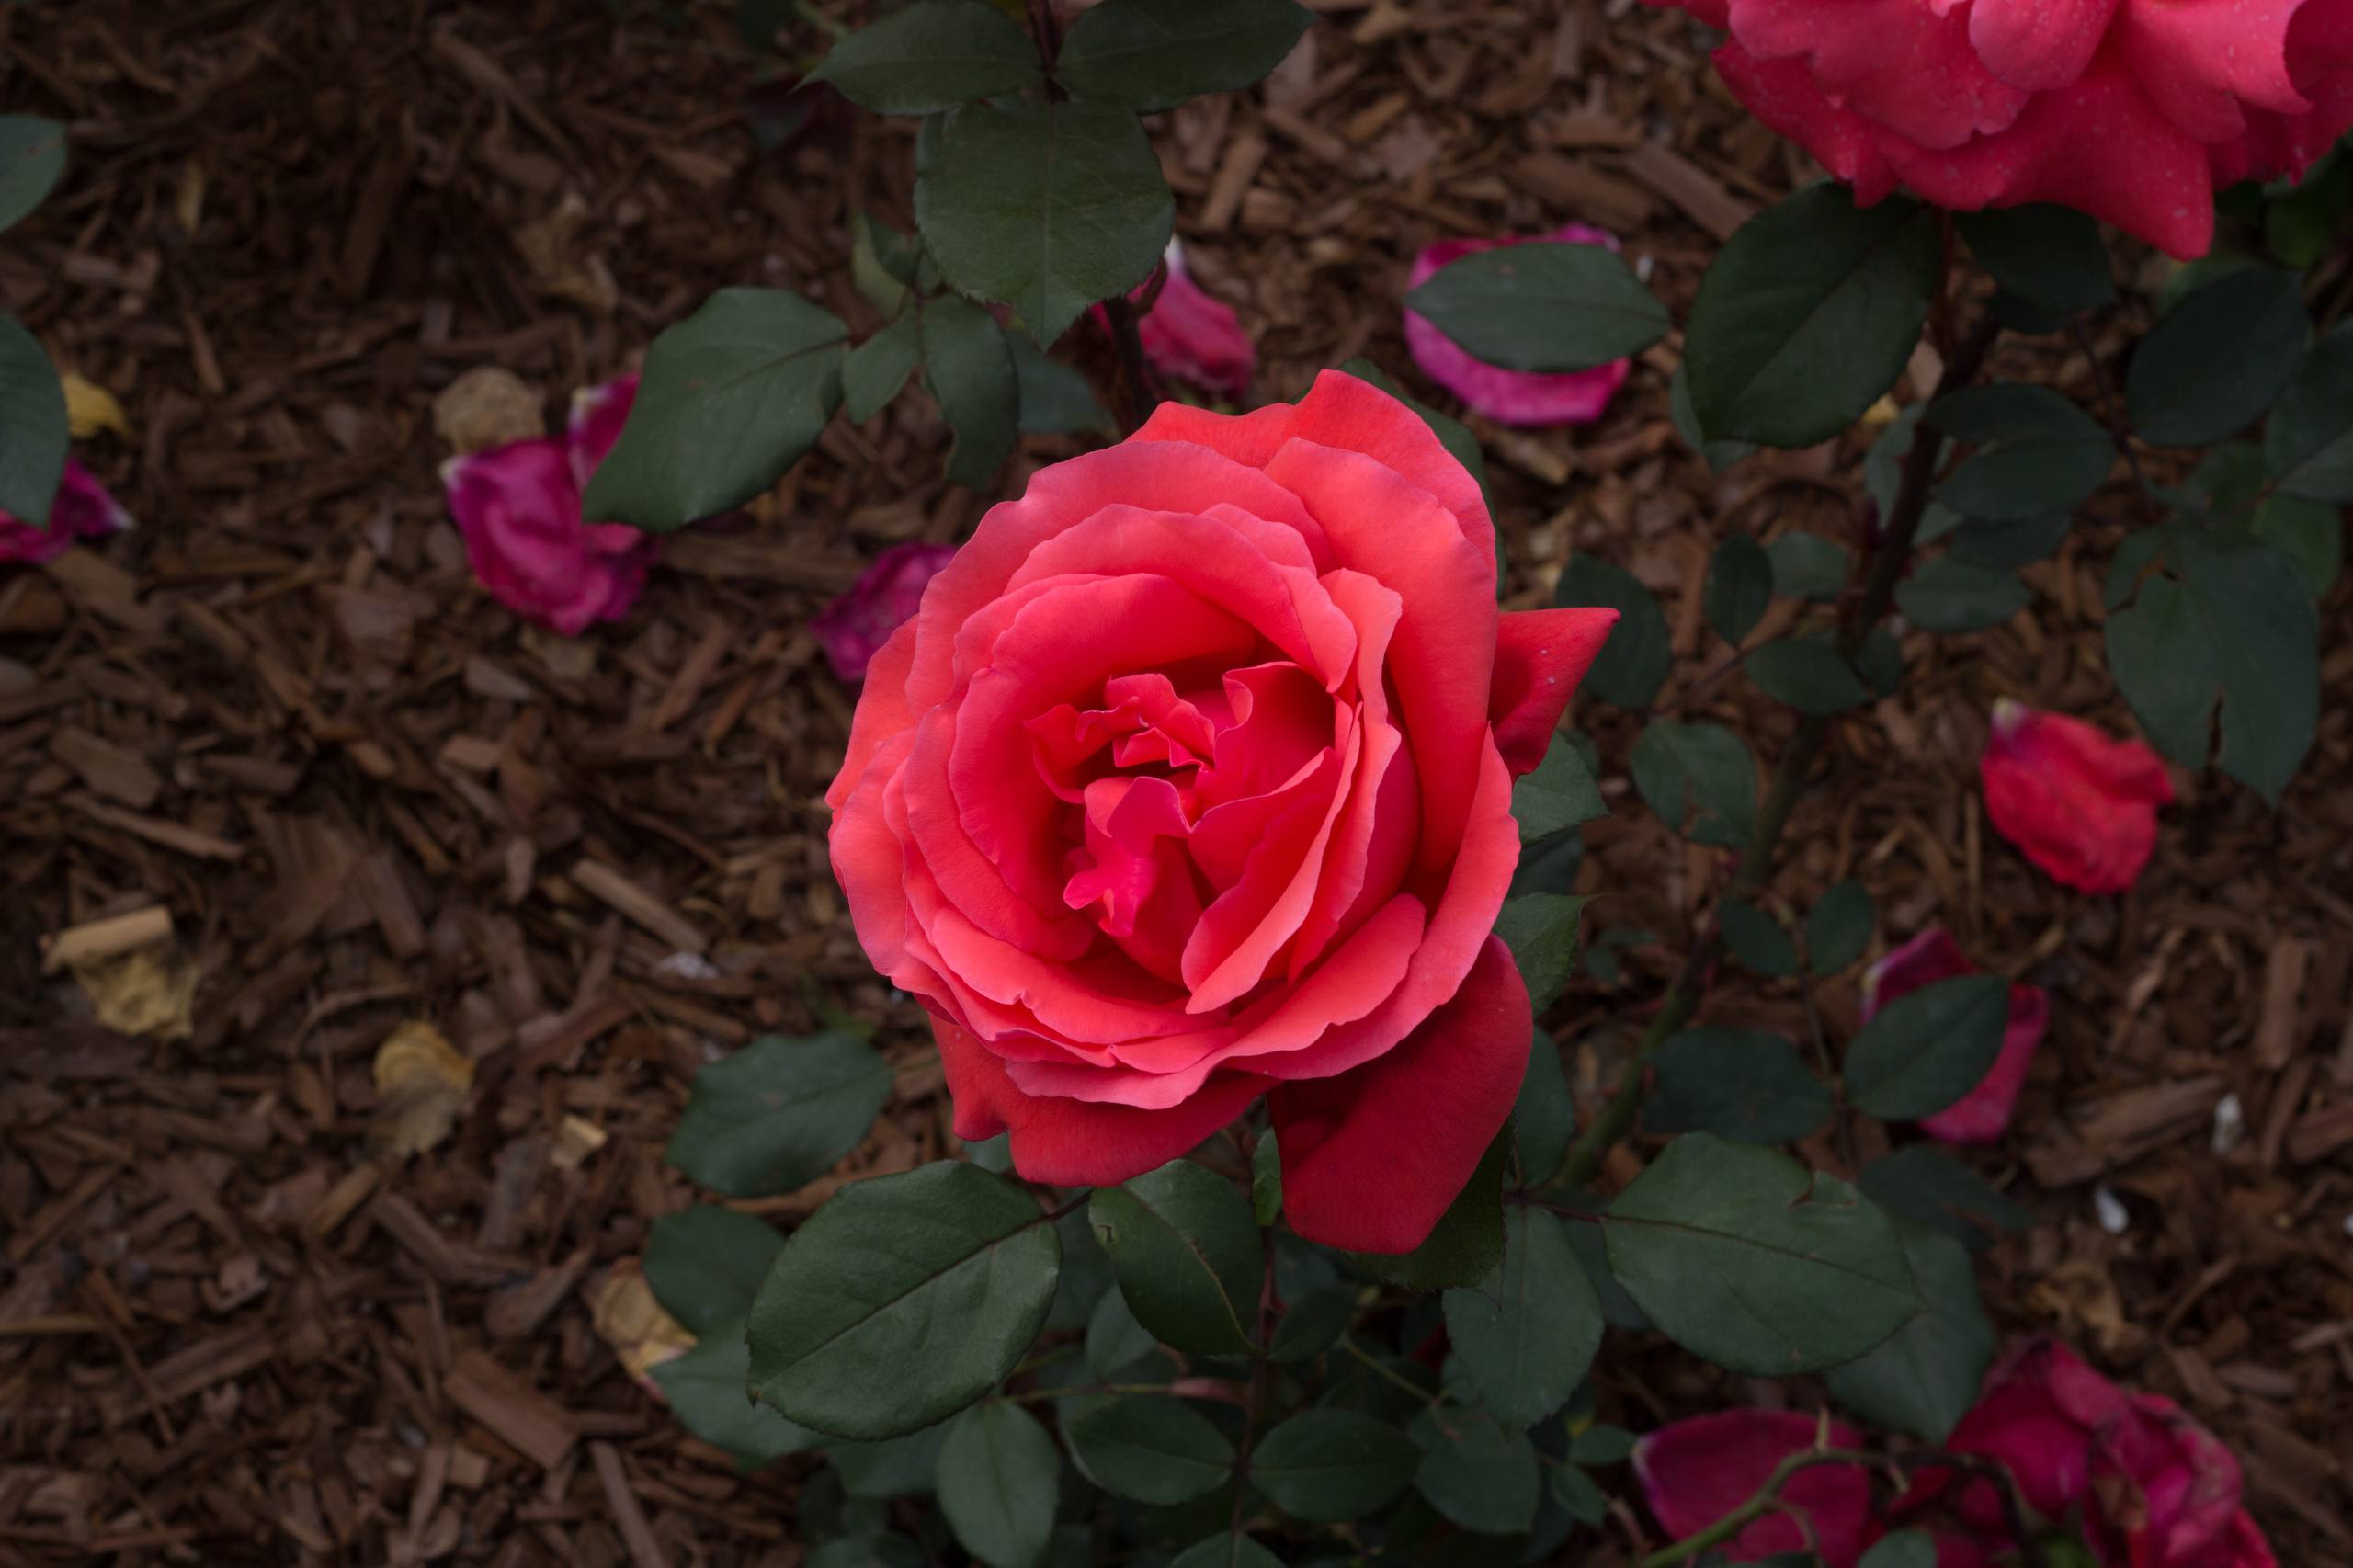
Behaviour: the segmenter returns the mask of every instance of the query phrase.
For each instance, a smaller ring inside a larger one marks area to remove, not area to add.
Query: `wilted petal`
[[[633,405],[640,377],[631,372],[574,393],[567,425],[568,455],[575,486],[585,494],[590,478],[619,438]]]
[[[1166,277],[1150,310],[1138,319],[1138,332],[1143,350],[1154,365],[1171,376],[1230,396],[1238,396],[1247,391],[1257,363],[1254,346],[1233,307],[1201,289],[1191,278],[1179,244],[1172,239],[1165,252]],[[1140,301],[1149,292],[1149,285],[1138,289],[1131,298]]]
[[[847,683],[862,680],[870,660],[897,628],[915,615],[928,583],[955,554],[954,546],[911,542],[886,550],[846,593],[832,602],[810,622],[810,629],[838,677]]]
[[[1480,360],[1416,312],[1404,312],[1404,333],[1410,352],[1424,372],[1461,398],[1473,412],[1506,424],[1526,427],[1586,423],[1597,419],[1631,370],[1627,360],[1567,374],[1541,374],[1506,369]],[[1588,244],[1617,250],[1620,243],[1606,232],[1576,222],[1548,233],[1506,239],[1459,239],[1438,242],[1423,250],[1415,261],[1408,287],[1417,287],[1448,264],[1471,254],[1529,243]]]
[[[1814,1447],[1822,1433],[1814,1417],[1793,1412],[1737,1409],[1687,1418],[1655,1429],[1636,1442],[1631,1461],[1653,1512],[1667,1533],[1679,1540],[1712,1525],[1753,1495],[1785,1458]],[[1803,1513],[1824,1561],[1831,1568],[1854,1568],[1871,1535],[1870,1477],[1861,1466],[1838,1464],[1811,1466],[1790,1478],[1779,1494],[1787,1506]],[[1745,1528],[1724,1550],[1731,1562],[1756,1562],[1807,1546],[1807,1529],[1785,1513],[1768,1515]],[[1860,1434],[1844,1424],[1829,1424],[1828,1445],[1847,1449],[1859,1446]]]
[[[62,554],[77,539],[100,537],[132,528],[134,520],[89,471],[71,456],[66,460],[46,528],[36,528],[0,509],[0,562],[40,563]]]
[[[1983,1080],[1961,1100],[1919,1123],[1931,1136],[1951,1143],[1984,1143],[1997,1141],[2005,1131],[2048,1023],[2049,995],[2038,986],[2015,984],[2010,988],[2008,1017],[2000,1054]],[[1903,995],[1924,985],[1978,972],[1961,953],[1949,931],[1934,926],[1875,962],[1864,974],[1861,1015],[1865,1023]]]
[[[1993,825],[2035,865],[2063,883],[2094,893],[2124,892],[2137,880],[2154,849],[2157,809],[2175,796],[2157,756],[2143,743],[2113,741],[2086,722],[2004,700],[1996,702],[1980,770],[1986,810]]]
[[[537,438],[452,460],[441,471],[450,511],[460,529],[474,574],[495,597],[522,615],[565,635],[576,635],[594,620],[620,619],[634,602],[658,548],[658,540],[620,525],[585,525],[568,441]]]

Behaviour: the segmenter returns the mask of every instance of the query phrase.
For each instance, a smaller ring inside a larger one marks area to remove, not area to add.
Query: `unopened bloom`
[[[78,539],[100,537],[131,528],[134,520],[85,467],[69,456],[45,527],[37,528],[0,509],[0,562],[38,563],[58,557]]]
[[[1984,1079],[1957,1103],[1920,1121],[1924,1131],[1949,1143],[1995,1142],[2006,1130],[2018,1097],[2047,1027],[2050,1000],[2041,987],[2016,983],[2010,987],[2008,1017],[2000,1053]],[[1900,997],[1925,985],[1977,972],[1945,928],[1933,926],[1876,961],[1866,972],[1862,985],[1861,1016],[1865,1024]]]
[[[1424,372],[1461,398],[1472,411],[1504,424],[1527,427],[1586,423],[1598,419],[1631,372],[1631,362],[1622,359],[1585,370],[1553,374],[1522,371],[1496,366],[1477,358],[1422,314],[1407,309],[1403,328],[1410,353]],[[1507,239],[1461,238],[1438,242],[1425,248],[1414,262],[1408,288],[1418,287],[1445,266],[1472,253],[1531,243],[1586,244],[1617,250],[1620,243],[1607,232],[1574,222],[1548,233]]]
[[[2120,892],[2132,886],[2154,851],[2157,808],[2174,801],[2174,792],[2158,756],[2142,742],[2111,740],[2090,723],[2003,699],[1995,703],[1980,769],[1986,812],[1994,826],[2036,866],[2058,881],[2092,893]]]
[[[878,557],[851,587],[812,619],[809,627],[836,676],[847,684],[861,681],[870,662],[894,631],[915,614],[926,585],[955,553],[954,546],[915,541],[892,547]]]

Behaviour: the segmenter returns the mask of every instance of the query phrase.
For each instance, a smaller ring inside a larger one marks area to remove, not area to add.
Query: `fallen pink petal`
[[[133,518],[84,465],[68,457],[46,526],[39,528],[0,509],[0,563],[40,563],[63,554],[76,540],[104,537],[133,528]]]
[[[2156,846],[2158,808],[2174,801],[2173,790],[2156,753],[2141,742],[2113,740],[2089,723],[2004,699],[1995,703],[1980,768],[1986,812],[1994,826],[2036,866],[2059,882],[2093,893],[2123,892],[2140,877]]]
[[[528,619],[567,636],[577,635],[594,621],[620,619],[637,600],[659,540],[622,524],[584,524],[570,441],[535,438],[451,460],[441,471],[449,506],[460,528],[475,577],[501,602]]]
[[[955,553],[955,547],[916,541],[898,545],[883,552],[849,589],[813,619],[809,626],[836,676],[847,684],[862,681],[870,660],[893,631],[916,613],[927,585]]]
[[[1956,1104],[1920,1121],[1923,1131],[1949,1143],[1979,1144],[1997,1142],[2006,1131],[2018,1099],[2047,1028],[2050,998],[2040,987],[2016,983],[2010,988],[2008,1017],[2000,1053],[1984,1079]],[[1867,1023],[1899,998],[1927,984],[1981,972],[1961,953],[1948,929],[1933,926],[1876,961],[1865,973],[1861,990],[1861,1018]]]
[[[1562,374],[1542,374],[1503,368],[1477,358],[1421,314],[1404,311],[1404,329],[1409,351],[1425,374],[1460,397],[1472,411],[1503,424],[1530,427],[1590,423],[1599,418],[1631,372],[1631,362],[1623,359],[1586,370]],[[1586,244],[1619,250],[1617,238],[1604,231],[1574,222],[1548,233],[1505,239],[1461,238],[1438,242],[1422,250],[1413,265],[1408,288],[1417,287],[1445,266],[1468,255],[1530,243]]]
[[[1653,1513],[1670,1536],[1680,1540],[1711,1527],[1752,1497],[1783,1460],[1815,1447],[1825,1437],[1815,1416],[1796,1412],[1733,1409],[1674,1421],[1643,1436],[1634,1446],[1631,1463]],[[1873,1538],[1870,1478],[1860,1466],[1825,1463],[1800,1471],[1782,1487],[1780,1495],[1787,1507],[1805,1516],[1803,1527],[1785,1510],[1748,1524],[1724,1549],[1729,1562],[1757,1562],[1807,1547],[1809,1531],[1827,1568],[1853,1568]],[[1827,1427],[1826,1441],[1833,1448],[1854,1449],[1862,1441],[1858,1430],[1836,1421]]]
[[[1165,253],[1165,277],[1149,310],[1137,320],[1139,336],[1148,359],[1166,375],[1236,398],[1248,391],[1257,365],[1255,347],[1233,306],[1204,290],[1193,278],[1179,244],[1172,240]],[[1140,303],[1150,292],[1149,281],[1130,297]]]
[[[632,408],[639,383],[639,375],[631,373],[574,393],[568,417],[566,437],[574,483],[585,494],[589,480],[619,438]]]

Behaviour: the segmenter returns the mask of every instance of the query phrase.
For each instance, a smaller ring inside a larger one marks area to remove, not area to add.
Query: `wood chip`
[[[461,1352],[445,1380],[443,1388],[453,1403],[542,1469],[551,1470],[561,1463],[580,1437],[579,1425],[575,1416],[526,1383],[480,1350]]]
[[[574,865],[569,874],[575,884],[679,951],[699,954],[706,950],[707,941],[699,929],[667,904],[612,868],[596,860],[584,859]]]

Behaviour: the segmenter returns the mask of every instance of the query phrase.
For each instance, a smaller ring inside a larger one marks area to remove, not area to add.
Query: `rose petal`
[[[102,537],[133,528],[133,518],[78,460],[67,457],[45,528],[34,528],[0,508],[0,563],[40,563],[63,553],[78,539]]]
[[[1165,252],[1166,275],[1150,310],[1137,320],[1139,337],[1146,356],[1164,372],[1209,389],[1237,397],[1247,391],[1257,363],[1255,347],[1233,307],[1207,292],[1192,278],[1179,243],[1172,239]],[[1147,282],[1130,297],[1140,301],[1150,289]]]
[[[2092,893],[2122,892],[2135,882],[2154,849],[2157,809],[2175,798],[2156,754],[2140,742],[2115,742],[2081,720],[2035,710],[2006,699],[1996,704],[1980,769],[1988,820],[2030,861],[2059,881]]]
[[[1680,1540],[1710,1527],[1753,1496],[1785,1458],[1812,1449],[1822,1437],[1834,1448],[1858,1448],[1861,1435],[1845,1424],[1830,1423],[1825,1435],[1815,1417],[1793,1412],[1735,1409],[1677,1420],[1644,1435],[1633,1447],[1632,1466],[1654,1514],[1669,1535]],[[1854,1568],[1871,1535],[1870,1476],[1860,1465],[1813,1465],[1796,1473],[1781,1489],[1783,1504],[1805,1514],[1806,1527],[1783,1514],[1769,1515],[1743,1528],[1727,1549],[1730,1562],[1752,1562],[1808,1548],[1808,1529],[1827,1568]]]
[[[915,615],[928,584],[955,554],[955,547],[915,541],[892,547],[876,558],[851,586],[812,619],[808,627],[838,678],[847,684],[862,681],[878,652],[898,629]]]
[[[1620,616],[1614,609],[1559,608],[1515,612],[1500,616],[1490,707],[1497,747],[1515,777],[1531,771],[1541,763],[1565,709]]]
[[[632,372],[574,393],[567,422],[566,438],[574,483],[584,494],[591,478],[619,438],[634,403],[641,377]]]
[[[1813,80],[1827,100],[1926,149],[1949,149],[2011,126],[2031,97],[1989,72],[1972,44],[1970,14],[1965,9],[1909,0],[1731,0],[1731,35],[1750,56],[1763,62],[1803,56]]]
[[[567,442],[536,438],[453,459],[441,471],[449,511],[459,525],[475,576],[495,597],[521,615],[566,636],[577,635],[595,620],[620,619],[636,600],[659,540],[620,525],[585,525]]]

